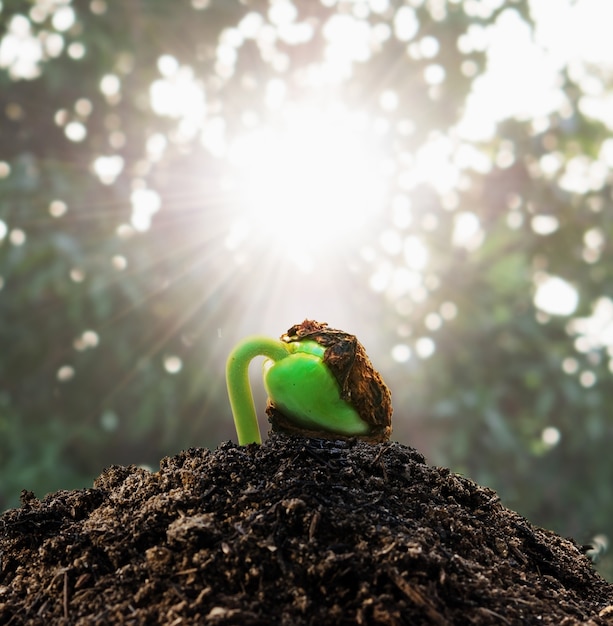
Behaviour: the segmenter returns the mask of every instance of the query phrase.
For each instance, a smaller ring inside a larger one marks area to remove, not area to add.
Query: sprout
[[[227,381],[229,398],[240,445],[262,442],[248,376],[249,363],[257,356],[266,356],[263,371],[263,382],[269,397],[267,411],[273,430],[289,433],[328,438],[356,437],[373,442],[388,440],[391,432],[391,395],[380,376],[373,368],[361,345],[354,336],[334,329],[328,329],[326,324],[306,320],[302,324],[291,327],[280,341],[260,336],[247,338],[238,344],[229,356],[227,364]]]
[[[226,374],[228,393],[238,438],[240,446],[250,443],[261,443],[261,437],[256,415],[253,398],[249,382],[248,370],[249,364],[254,357],[264,355],[275,361],[280,360],[289,355],[288,346],[280,341],[261,336],[255,336],[244,340],[237,345],[231,353],[227,361]]]

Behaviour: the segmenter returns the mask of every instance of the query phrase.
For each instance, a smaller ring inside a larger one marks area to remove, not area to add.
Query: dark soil
[[[24,491],[21,508],[6,512],[0,519],[0,624],[194,624],[289,625],[554,624],[558,626],[613,624],[613,588],[596,573],[578,544],[535,526],[500,504],[497,494],[447,470],[427,465],[417,451],[399,444],[329,441],[274,435],[264,444],[239,447],[227,442],[214,451],[194,448],[161,462],[160,472],[114,466],[103,472],[91,489],[57,492],[40,500]]]

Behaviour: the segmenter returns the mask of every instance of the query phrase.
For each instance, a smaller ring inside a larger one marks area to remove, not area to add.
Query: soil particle
[[[613,624],[613,586],[600,578],[575,542],[539,528],[501,504],[496,493],[448,470],[427,465],[418,451],[400,444],[310,439],[273,434],[265,444],[241,447],[225,442],[217,450],[191,449],[162,460],[158,473],[134,467],[109,467],[90,489],[52,493],[39,502],[29,491],[22,494],[22,507],[6,512],[0,519],[0,624],[93,624],[336,625],[553,624],[560,626]]]

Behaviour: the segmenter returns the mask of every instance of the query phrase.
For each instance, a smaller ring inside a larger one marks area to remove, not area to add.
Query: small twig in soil
[[[309,532],[308,530],[309,541],[310,543],[314,539],[321,516],[320,512],[317,510],[315,510],[311,518],[309,525]]]
[[[69,618],[69,597],[68,574],[68,570],[64,570],[63,591],[63,602],[64,618],[67,619]]]
[[[498,613],[492,610],[488,609],[484,607],[479,607],[478,611],[494,617],[501,621],[501,623],[508,624],[512,623],[499,613]]]
[[[442,626],[449,623],[434,607],[428,598],[423,595],[421,591],[412,585],[403,578],[396,568],[390,566],[387,570],[387,574],[400,591],[416,605],[423,608],[431,623]]]

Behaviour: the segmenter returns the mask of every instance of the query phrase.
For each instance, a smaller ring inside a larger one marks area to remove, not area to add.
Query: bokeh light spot
[[[401,363],[405,363],[410,359],[411,355],[411,350],[409,346],[405,344],[397,344],[392,348],[391,355],[394,361]]]
[[[118,428],[119,424],[119,417],[114,411],[110,410],[105,410],[100,417],[100,424],[103,430],[109,432],[113,432]]]
[[[173,374],[180,372],[183,366],[182,360],[178,356],[172,355],[168,355],[164,360],[164,368],[168,373]]]
[[[85,56],[86,52],[86,46],[81,42],[72,42],[68,48],[68,54],[72,59],[77,60],[81,59]]]
[[[549,427],[544,428],[541,434],[541,438],[543,443],[549,448],[554,447],[559,444],[561,438],[561,434],[558,428],[551,426],[547,426]]]
[[[26,241],[27,237],[25,232],[21,229],[16,228],[11,231],[9,235],[9,241],[15,246],[22,246]]]
[[[540,310],[551,315],[567,316],[572,314],[576,310],[579,300],[579,295],[576,289],[566,281],[559,277],[544,275],[536,275],[535,280],[537,286],[534,298],[534,304]]]
[[[69,365],[65,365],[60,367],[57,371],[56,376],[58,381],[62,382],[66,382],[74,378],[75,372],[74,368]]]
[[[427,337],[420,337],[415,343],[415,350],[418,356],[423,359],[427,359],[433,355],[436,349],[436,344],[431,338]]]
[[[419,21],[415,11],[412,7],[406,6],[401,6],[396,12],[394,18],[394,33],[398,41],[407,42],[414,38],[419,29]]]
[[[84,140],[87,134],[87,129],[81,122],[77,121],[73,121],[68,123],[65,127],[65,131],[66,137],[70,140],[74,142],[80,142]]]
[[[78,268],[74,268],[70,270],[69,275],[71,280],[76,283],[82,283],[85,279],[86,276],[84,271],[82,269]]]
[[[95,331],[91,330],[86,330],[78,337],[73,341],[73,347],[78,351],[84,351],[88,349],[97,347],[99,343],[99,336]]]
[[[122,157],[118,155],[114,155],[110,156],[99,156],[94,162],[92,166],[95,173],[103,184],[110,185],[114,183],[116,179],[122,171],[124,166],[124,161]]]
[[[559,220],[555,216],[549,215],[535,215],[531,221],[531,226],[535,233],[545,236],[554,233],[559,227]]]
[[[126,269],[128,264],[127,260],[124,256],[120,255],[114,255],[111,260],[112,267],[118,271],[122,271]]]
[[[59,6],[54,13],[52,19],[52,26],[58,31],[63,32],[69,30],[75,22],[75,13],[73,8],[69,6]]]
[[[139,231],[145,231],[149,229],[151,224],[151,220],[154,214],[159,211],[161,204],[161,199],[158,193],[151,189],[135,189],[131,195],[132,211],[131,222],[134,228]]]
[[[594,372],[589,370],[581,372],[579,376],[579,382],[583,387],[588,388],[594,386],[597,381],[597,378]]]

